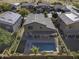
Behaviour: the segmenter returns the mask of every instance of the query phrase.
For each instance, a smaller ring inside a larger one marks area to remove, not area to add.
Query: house
[[[60,12],[63,6],[64,5],[57,4],[54,6],[54,10],[58,12]]]
[[[16,32],[20,26],[21,24],[22,18],[20,14],[8,11],[6,12],[5,12],[1,14],[0,15],[0,27],[1,27],[10,32]]]
[[[59,25],[59,29],[60,29],[63,35],[63,37],[66,39],[64,39],[66,43],[68,46],[69,49],[70,47],[70,50],[74,51],[75,49],[75,51],[79,50],[79,47],[76,45],[79,45],[79,26],[78,28],[79,24],[79,15],[75,13],[69,12],[68,13],[64,13],[58,14],[58,20],[57,21]]]
[[[57,37],[57,30],[52,22],[50,18],[45,18],[43,14],[29,14],[26,19],[25,24],[24,22],[24,26],[25,32],[24,30],[23,40],[26,41],[24,52],[25,53],[30,51],[33,46],[34,46],[38,47],[40,51],[49,51],[54,52],[52,51],[57,51],[57,46],[55,40],[56,42],[55,38]]]

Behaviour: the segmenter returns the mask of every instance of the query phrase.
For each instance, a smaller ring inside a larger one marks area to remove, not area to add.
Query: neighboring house
[[[35,5],[34,3],[27,3],[25,2],[21,4],[21,6],[22,8],[33,9]]]
[[[68,5],[67,6],[66,5],[67,9],[71,10],[70,11],[79,15],[79,9],[74,6]]]
[[[20,3],[11,3],[12,9],[13,10],[17,10],[21,8],[21,7]]]
[[[57,4],[54,6],[54,10],[57,12],[70,12],[70,10],[64,5]]]
[[[8,11],[6,12],[5,12],[1,14],[0,15],[0,27],[1,27],[10,32],[16,32],[20,26],[21,24],[22,18],[20,14]]]
[[[53,10],[53,9],[50,5],[49,3],[31,3],[23,2],[25,3],[21,3],[21,7],[24,8],[28,9],[33,10],[37,13],[43,13],[45,11],[49,12]]]
[[[24,30],[23,40],[26,40],[25,50],[24,53],[26,53],[26,49],[28,51],[29,50],[34,46],[36,45],[40,50],[49,51],[56,51],[57,46],[55,40],[56,42],[55,38],[57,37],[57,30],[52,22],[50,18],[45,18],[43,14],[29,14],[26,19],[26,23],[25,21],[24,26],[25,32]],[[52,43],[56,44],[54,45],[50,44]],[[43,44],[43,46],[40,45]],[[46,44],[46,45],[45,46],[45,44]],[[52,50],[52,48],[53,48],[53,49]]]
[[[79,26],[78,28],[79,24],[79,15],[71,12],[67,13],[64,13],[58,14],[58,21],[57,22],[59,23],[59,27],[63,34],[65,38],[65,41],[68,46],[71,50],[79,50],[79,47],[76,45],[79,45]]]
[[[53,6],[52,8],[51,4],[47,3],[37,3],[37,5],[35,7],[37,13],[44,13],[46,10],[49,14],[52,10],[53,12]]]

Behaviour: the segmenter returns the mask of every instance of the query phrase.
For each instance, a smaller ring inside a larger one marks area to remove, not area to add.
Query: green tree
[[[11,9],[11,5],[7,3],[2,3],[0,6],[1,9],[3,9],[3,11],[10,11]]]
[[[34,46],[33,47],[31,50],[35,55],[39,52],[39,48],[38,48]]]
[[[24,18],[26,16],[30,13],[30,11],[24,8],[20,9],[17,11],[17,12],[22,15],[23,18],[21,26],[22,26],[25,21]]]
[[[28,15],[30,13],[29,10],[28,10],[24,8],[20,9],[18,11],[19,15],[20,14],[24,17]]]
[[[0,45],[4,44],[5,45],[9,45],[10,44],[12,40],[11,33],[8,32],[0,28]]]

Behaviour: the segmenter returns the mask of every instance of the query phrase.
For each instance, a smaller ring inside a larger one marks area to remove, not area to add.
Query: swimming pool
[[[56,47],[55,43],[32,43],[32,46],[38,47],[40,51],[56,51]]]

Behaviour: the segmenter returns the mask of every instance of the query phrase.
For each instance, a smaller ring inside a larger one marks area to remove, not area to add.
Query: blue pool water
[[[32,43],[32,46],[38,47],[40,51],[49,51],[53,50],[54,51],[56,50],[56,46],[55,43]]]

